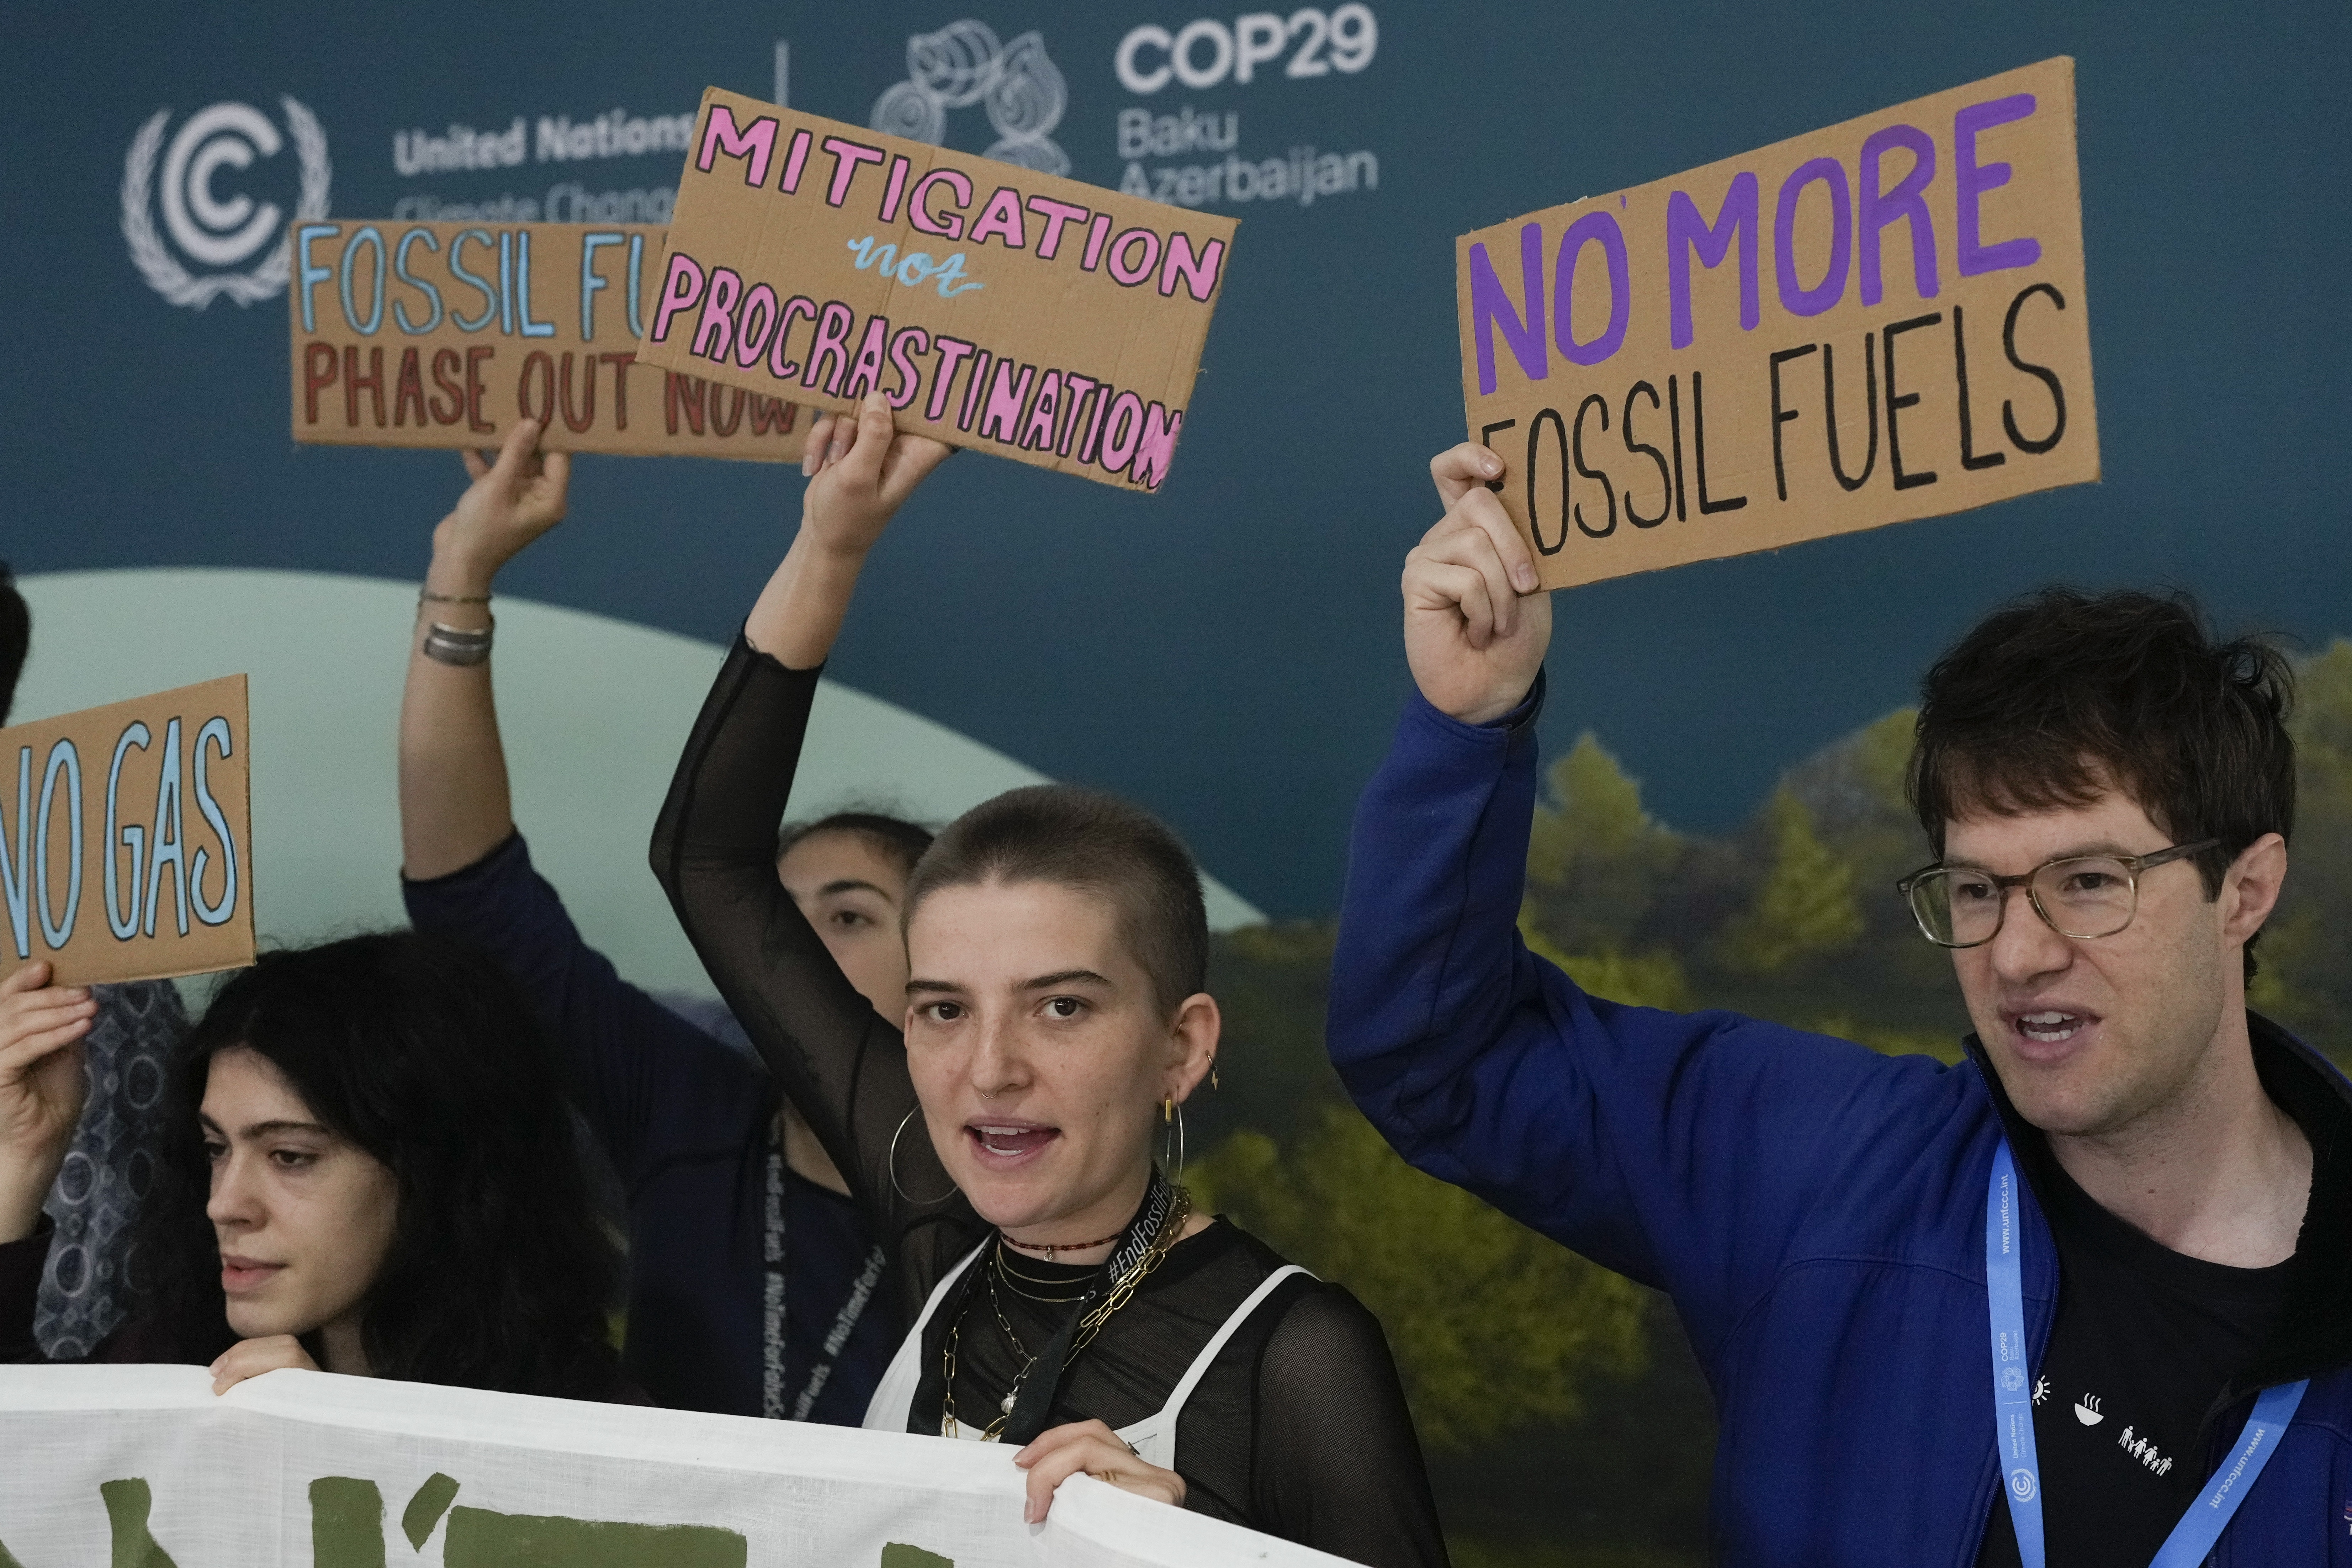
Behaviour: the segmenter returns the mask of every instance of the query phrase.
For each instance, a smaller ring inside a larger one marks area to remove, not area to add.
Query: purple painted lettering
[[[1850,189],[1843,167],[1835,158],[1822,157],[1811,160],[1794,171],[1781,185],[1776,206],[1774,238],[1776,276],[1780,303],[1791,313],[1805,318],[1820,314],[1841,302],[1851,265],[1853,209]],[[1810,289],[1801,286],[1798,278],[1795,237],[1796,220],[1803,189],[1815,181],[1824,184],[1829,194],[1832,213],[1830,258],[1822,282]]]
[[[1598,209],[1580,216],[1563,234],[1556,263],[1553,308],[1553,329],[1556,344],[1571,363],[1587,367],[1605,362],[1622,346],[1629,326],[1631,300],[1629,254],[1616,216]],[[1610,317],[1605,330],[1591,342],[1579,342],[1573,336],[1571,306],[1575,270],[1584,246],[1598,242],[1603,250],[1611,292]]]
[[[2009,184],[2011,171],[2008,163],[1978,163],[1976,139],[1982,131],[2031,117],[2037,104],[2032,94],[2017,95],[1962,108],[1956,113],[1954,125],[1958,270],[1964,277],[2033,265],[2042,257],[2038,240],[2027,237],[1984,246],[1979,240],[1979,199],[1984,193]]]
[[[1743,331],[1754,331],[1760,318],[1757,247],[1759,200],[1758,177],[1750,171],[1736,174],[1712,225],[1703,219],[1690,195],[1677,189],[1669,197],[1666,226],[1669,279],[1670,342],[1674,348],[1687,347],[1693,341],[1690,259],[1694,250],[1704,267],[1711,269],[1724,262],[1736,237],[1738,243],[1739,322]]]
[[[1874,132],[1864,143],[1859,169],[1860,300],[1864,306],[1876,306],[1883,297],[1880,231],[1897,219],[1908,219],[1916,289],[1920,300],[1936,299],[1939,289],[1933,226],[1923,194],[1935,175],[1937,155],[1934,142],[1927,133],[1907,124],[1895,124]],[[1881,191],[1879,162],[1888,149],[1900,146],[1913,153],[1913,167],[1892,190]]]
[[[1521,228],[1522,272],[1526,315],[1524,321],[1503,287],[1483,243],[1473,244],[1469,253],[1472,325],[1482,395],[1492,395],[1497,384],[1492,332],[1499,327],[1524,375],[1530,380],[1542,381],[1549,375],[1549,349],[1546,342],[1543,273],[1543,235],[1540,224],[1529,222]]]

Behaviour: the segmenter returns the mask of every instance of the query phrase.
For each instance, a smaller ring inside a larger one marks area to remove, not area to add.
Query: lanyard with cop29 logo
[[[2014,1532],[2024,1568],[2044,1568],[2045,1553],[2028,1343],[2023,1317],[2018,1209],[2019,1185],[2011,1152],[2004,1138],[1996,1151],[1987,1197],[1986,1260],[1998,1447]],[[2273,1453],[2307,1386],[2307,1380],[2273,1387],[2261,1394],[2237,1443],[2158,1551],[2150,1568],[2194,1568],[2204,1561]]]

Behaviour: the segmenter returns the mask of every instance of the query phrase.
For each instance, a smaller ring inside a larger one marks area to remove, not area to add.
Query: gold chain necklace
[[[1063,1365],[1066,1366],[1100,1331],[1110,1317],[1124,1306],[1180,1238],[1192,1209],[1189,1193],[1181,1185],[1174,1188],[1168,1213],[1145,1254],[1115,1283],[1100,1303],[1079,1321]],[[992,1304],[1000,1327],[1022,1363],[1000,1405],[1000,1415],[982,1430],[982,1441],[996,1441],[1010,1419],[1021,1392],[1036,1362],[1015,1335],[996,1298],[992,1269],[990,1279]],[[943,1347],[943,1436],[959,1436],[961,1425],[956,1413],[954,1390],[962,1313],[959,1311]]]

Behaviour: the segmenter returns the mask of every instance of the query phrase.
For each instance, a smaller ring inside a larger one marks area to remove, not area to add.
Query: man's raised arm
[[[1464,444],[1432,462],[1445,514],[1409,555],[1402,579],[1405,642],[1415,686],[1388,758],[1359,805],[1332,975],[1327,1041],[1333,1062],[1362,1110],[1408,1160],[1607,1266],[1672,1290],[1701,1343],[1770,1277],[1815,1196],[1838,1179],[1838,1117],[1892,1089],[1895,1065],[1860,1047],[1722,1013],[1679,1016],[1588,997],[1559,968],[1528,953],[1517,931],[1537,782],[1536,719],[1551,616],[1527,545],[1483,480],[1502,466],[1482,446]]]

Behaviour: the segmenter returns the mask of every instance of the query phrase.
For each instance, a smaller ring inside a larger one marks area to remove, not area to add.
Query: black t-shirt
[[[2061,1271],[2056,1314],[2033,1391],[2047,1563],[2056,1568],[2146,1568],[2208,1479],[2218,1441],[2234,1436],[2252,1404],[2241,1400],[2214,1428],[2207,1423],[2226,1384],[2252,1363],[2284,1305],[2294,1261],[2256,1269],[2227,1267],[2173,1252],[2098,1205],[2063,1171],[2040,1134],[2028,1131],[2017,1147],[2055,1237]],[[2021,1562],[2006,1498],[1996,1497],[1978,1568],[2016,1568]]]

